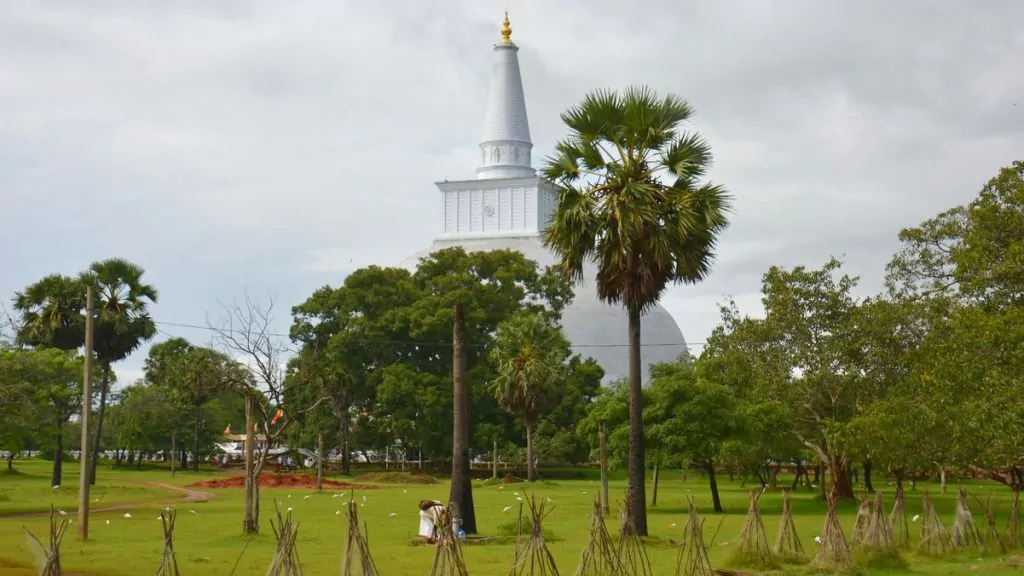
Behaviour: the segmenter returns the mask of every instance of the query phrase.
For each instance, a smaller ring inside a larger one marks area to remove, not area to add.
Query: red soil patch
[[[297,474],[260,474],[260,486],[269,488],[286,487],[316,488],[316,477],[311,475]],[[215,488],[244,488],[245,476],[232,476],[225,478],[198,482],[190,485],[192,487]],[[324,479],[322,484],[326,487],[343,488],[354,488],[362,490],[371,490],[380,488],[376,486],[354,484]]]

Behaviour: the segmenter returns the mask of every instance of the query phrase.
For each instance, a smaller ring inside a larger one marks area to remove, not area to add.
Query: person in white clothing
[[[419,504],[420,513],[420,526],[419,535],[424,538],[427,543],[431,544],[435,542],[436,538],[437,525],[439,520],[439,513],[444,507],[442,502],[434,500],[421,500]]]

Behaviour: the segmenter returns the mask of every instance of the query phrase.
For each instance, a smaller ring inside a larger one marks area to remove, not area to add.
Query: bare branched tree
[[[10,313],[3,304],[0,304],[0,344],[7,343],[12,343],[16,341],[20,325],[16,319]]]
[[[285,339],[272,331],[274,300],[271,296],[265,304],[246,294],[242,302],[234,301],[230,304],[221,304],[225,313],[218,323],[207,323],[215,335],[216,345],[245,365],[252,373],[256,381],[255,387],[246,391],[250,408],[246,410],[250,420],[246,425],[246,433],[251,425],[261,446],[254,451],[246,470],[246,487],[243,529],[244,533],[259,533],[259,478],[268,459],[270,448],[277,444],[297,417],[317,407],[323,398],[300,410],[292,410],[288,405],[290,397],[286,388],[285,368],[290,349]]]

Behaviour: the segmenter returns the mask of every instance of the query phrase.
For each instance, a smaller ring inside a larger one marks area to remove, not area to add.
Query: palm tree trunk
[[[628,472],[628,491],[627,495],[630,505],[630,523],[639,536],[648,536],[645,491],[645,465],[642,415],[643,407],[641,356],[641,310],[639,306],[630,306],[628,310],[629,326],[629,387],[630,395],[629,412],[630,418]]]
[[[536,471],[534,461],[533,445],[532,428],[532,424],[526,423],[525,425],[526,429],[527,451],[527,478],[528,482],[534,482],[536,479]]]
[[[63,445],[63,425],[59,418],[57,424],[58,424],[55,436],[55,443],[54,460],[52,468],[51,486],[61,486],[62,477]]]
[[[450,493],[449,501],[457,505],[457,512],[461,520],[461,527],[468,534],[476,534],[475,512],[473,505],[472,486],[470,473],[468,388],[466,380],[465,319],[465,309],[461,301],[454,304],[453,333],[453,456]]]
[[[104,420],[107,395],[110,384],[111,368],[109,362],[104,362],[102,366],[102,376],[100,388],[100,399],[97,417],[97,422],[94,439],[93,454],[90,471],[90,485],[95,485],[96,481],[96,476],[97,462],[101,448],[102,432]]]

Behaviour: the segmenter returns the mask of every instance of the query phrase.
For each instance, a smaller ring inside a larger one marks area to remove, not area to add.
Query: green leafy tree
[[[604,377],[604,371],[596,361],[591,358],[584,360],[577,354],[570,358],[567,368],[567,375],[562,385],[561,401],[541,417],[534,434],[534,448],[538,461],[566,464],[581,464],[590,462],[590,446],[587,440],[579,431],[579,423],[587,416],[588,410],[602,388],[601,383]]]
[[[192,413],[192,462],[194,470],[198,471],[200,462],[205,451],[203,446],[208,446],[211,434],[220,435],[220,428],[215,424],[212,430],[205,428],[204,407],[222,393],[229,392],[238,394],[253,385],[253,376],[245,367],[223,353],[208,348],[193,345],[183,338],[172,338],[151,347],[145,365],[146,382],[174,389],[190,405]]]
[[[149,312],[149,307],[158,301],[157,289],[143,281],[144,270],[139,266],[119,257],[95,262],[81,276],[81,283],[92,285],[94,292],[94,308],[96,315],[94,323],[94,350],[100,369],[99,401],[90,482],[95,483],[96,463],[101,449],[102,433],[107,398],[113,382],[113,364],[126,358],[156,334],[156,326]]]
[[[9,391],[6,395],[13,401],[22,401],[21,405],[10,406],[11,424],[4,436],[10,444],[23,443],[26,432],[49,435],[53,440],[54,458],[51,481],[53,485],[60,485],[62,478],[62,461],[64,446],[65,427],[71,416],[81,405],[83,366],[82,359],[76,353],[53,348],[17,349],[0,349],[0,386]]]
[[[596,263],[595,283],[599,299],[626,307],[629,320],[631,424],[628,498],[631,504],[631,527],[644,536],[647,532],[644,486],[644,453],[640,326],[643,313],[656,304],[669,284],[701,282],[710,272],[718,236],[728,223],[729,196],[722,187],[702,181],[711,162],[711,149],[701,137],[683,130],[683,124],[692,116],[692,108],[682,99],[672,95],[659,97],[646,88],[631,88],[623,92],[600,91],[587,95],[583,102],[561,114],[570,134],[556,145],[555,154],[546,161],[544,174],[558,192],[557,208],[543,240],[559,256],[561,272],[576,282],[586,279],[590,263]]]
[[[498,325],[494,346],[490,351],[490,360],[495,369],[495,376],[491,383],[492,390],[500,405],[519,418],[525,427],[527,451],[527,477],[530,482],[536,481],[536,465],[533,440],[534,428],[544,413],[561,400],[562,388],[567,375],[565,362],[569,355],[569,343],[559,327],[538,314],[532,313],[518,313]]]
[[[645,421],[651,440],[668,454],[683,455],[707,474],[715,512],[723,512],[719,493],[715,467],[724,445],[735,434],[738,427],[736,416],[736,403],[728,388],[699,378],[692,364],[686,363],[660,364],[654,371],[648,394],[649,403],[645,410]]]

